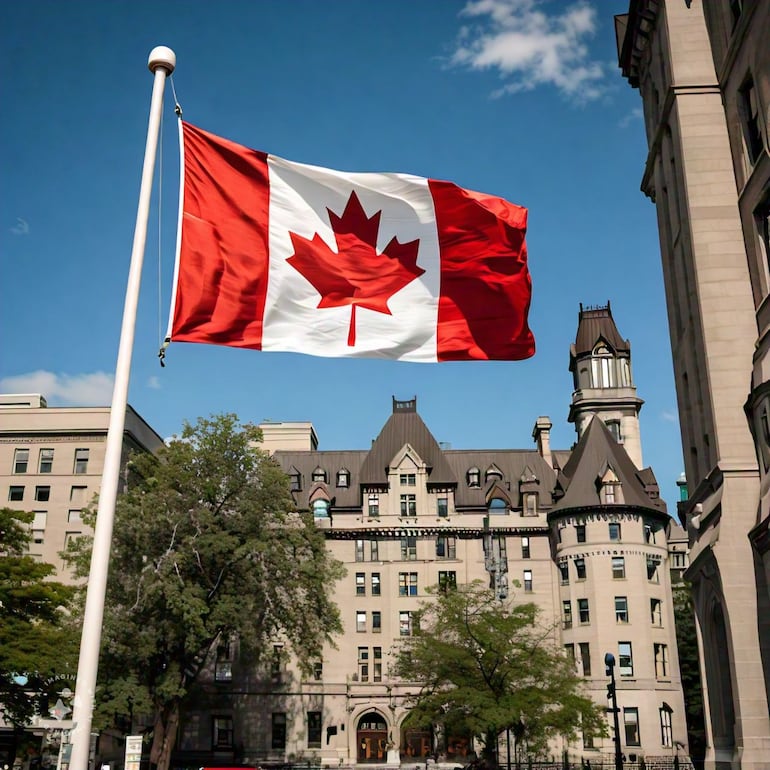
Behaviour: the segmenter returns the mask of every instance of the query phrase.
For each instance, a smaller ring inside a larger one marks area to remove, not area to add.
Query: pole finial
[[[176,65],[176,56],[173,50],[165,46],[157,46],[150,53],[148,63],[148,68],[154,73],[160,67],[165,68],[170,75],[174,70]]]

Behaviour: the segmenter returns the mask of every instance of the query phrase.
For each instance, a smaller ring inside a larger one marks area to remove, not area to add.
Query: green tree
[[[584,735],[602,735],[606,730],[604,713],[582,690],[582,680],[576,675],[574,663],[555,642],[553,628],[541,623],[538,608],[533,603],[498,602],[493,591],[477,582],[437,593],[435,599],[423,604],[418,613],[414,636],[403,639],[397,652],[395,672],[402,680],[419,685],[420,689],[413,699],[409,722],[423,726],[443,724],[448,732],[465,730],[483,743],[485,761],[496,763],[495,748],[498,737],[507,729],[534,754],[545,752],[549,738],[560,735],[573,740],[581,729]]]
[[[702,766],[706,748],[705,723],[697,638],[691,592],[689,583],[679,582],[672,585],[673,604],[680,671],[685,702],[688,739],[690,754],[697,767]]]
[[[141,713],[154,715],[150,762],[166,770],[177,732],[180,708],[218,643],[236,636],[243,658],[258,662],[261,649],[279,636],[305,666],[321,657],[322,646],[342,629],[337,609],[328,597],[328,586],[344,574],[341,564],[331,559],[310,514],[296,513],[285,474],[271,458],[253,444],[262,436],[255,426],[240,423],[234,415],[222,415],[185,425],[180,438],[171,441],[156,456],[138,455],[129,462],[127,490],[117,502],[105,612],[96,723],[104,725],[116,714]],[[82,577],[87,574],[91,543],[81,538],[69,555]]]
[[[77,660],[77,633],[67,609],[72,599],[73,589],[49,578],[56,571],[52,565],[37,561],[25,553],[31,539],[30,525],[34,514],[2,508],[0,512],[0,711],[6,720],[18,727],[24,727],[37,713],[48,717],[47,709],[51,697],[55,700],[57,691],[72,683]]]

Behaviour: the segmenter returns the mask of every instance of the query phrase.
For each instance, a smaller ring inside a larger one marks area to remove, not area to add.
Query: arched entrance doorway
[[[357,762],[386,762],[387,754],[388,728],[384,718],[376,712],[368,712],[359,719],[357,730]]]
[[[401,750],[401,755],[410,759],[425,759],[432,755],[432,733],[430,729],[418,728],[405,726],[402,731]]]

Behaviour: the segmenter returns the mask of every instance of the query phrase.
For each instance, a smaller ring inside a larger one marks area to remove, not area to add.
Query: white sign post
[[[126,736],[125,751],[125,770],[140,770],[142,751],[142,735],[130,735]]]

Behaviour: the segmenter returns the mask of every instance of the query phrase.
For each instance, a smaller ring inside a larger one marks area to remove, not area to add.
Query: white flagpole
[[[147,66],[154,74],[154,80],[138,206],[120,339],[102,479],[88,583],[72,718],[73,724],[70,770],[88,770],[92,719],[114,516],[118,488],[137,307],[145,247],[154,169],[162,108],[162,100],[167,76],[173,72],[177,58],[171,49],[162,46],[152,49]]]

